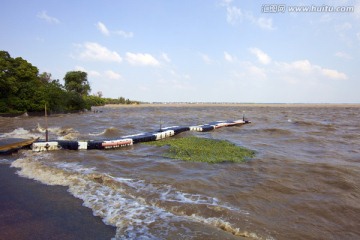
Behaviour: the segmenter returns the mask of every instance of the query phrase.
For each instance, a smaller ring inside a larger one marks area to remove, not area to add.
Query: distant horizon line
[[[250,104],[248,105],[255,104],[295,104],[293,105],[300,104],[347,104],[360,104],[360,102],[313,102],[309,103],[303,102],[225,102],[219,102],[195,101],[147,101],[138,101],[142,104]]]

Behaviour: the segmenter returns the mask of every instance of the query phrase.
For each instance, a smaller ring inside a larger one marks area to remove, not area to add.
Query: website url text
[[[319,5],[308,5],[288,6],[285,4],[266,4],[262,5],[261,10],[264,13],[283,13],[287,12],[292,13],[301,13],[299,12],[306,13],[350,13],[355,11],[355,7],[353,6],[341,6]]]

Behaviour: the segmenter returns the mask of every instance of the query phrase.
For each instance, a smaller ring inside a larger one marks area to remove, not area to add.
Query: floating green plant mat
[[[177,159],[189,161],[194,161],[214,163],[225,162],[242,162],[249,158],[253,157],[255,154],[255,152],[246,148],[237,146],[229,141],[223,140],[217,140],[204,138],[194,137],[187,137],[183,138],[169,138],[158,141],[144,143],[144,144],[158,146],[170,146],[169,150],[162,156]]]

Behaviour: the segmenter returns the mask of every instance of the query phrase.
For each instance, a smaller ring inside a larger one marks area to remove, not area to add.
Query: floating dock
[[[29,147],[38,139],[17,139],[13,138],[15,139],[7,139],[0,141],[0,154],[10,154],[20,149]]]
[[[117,139],[98,140],[80,141],[55,140],[51,141],[39,141],[32,143],[31,147],[34,152],[38,152],[45,151],[65,149],[70,150],[80,150],[103,149],[110,149],[123,147],[132,145],[137,143],[161,140],[161,139],[168,138],[183,132],[190,131],[204,132],[211,131],[223,127],[228,127],[241,125],[250,123],[251,122],[243,119],[242,120],[228,121],[217,121],[206,124],[193,126],[175,126],[162,128],[157,131],[151,132],[142,133],[131,135],[123,136]]]

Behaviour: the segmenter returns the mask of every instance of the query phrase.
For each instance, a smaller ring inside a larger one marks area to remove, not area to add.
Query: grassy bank
[[[213,163],[228,162],[242,162],[247,159],[251,158],[255,155],[254,151],[241,147],[237,146],[229,141],[223,140],[218,140],[203,138],[195,137],[191,137],[179,138],[170,138],[158,141],[143,143],[146,144],[156,146],[169,146],[168,151],[164,155],[164,157],[188,161],[193,161]]]

